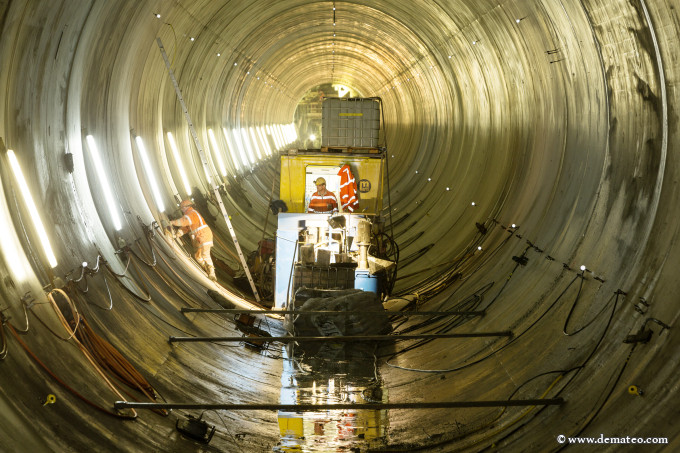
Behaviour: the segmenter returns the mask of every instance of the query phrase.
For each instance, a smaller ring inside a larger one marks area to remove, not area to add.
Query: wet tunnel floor
[[[389,426],[388,410],[354,409],[325,410],[298,412],[278,411],[278,421],[281,438],[280,442],[273,448],[273,452],[360,451],[366,451],[386,446]],[[381,379],[377,372],[375,356],[359,361],[348,362],[338,361],[333,362],[317,360],[311,363],[306,363],[284,349],[283,371],[281,378],[281,404],[349,404],[388,403],[388,395],[383,389]]]

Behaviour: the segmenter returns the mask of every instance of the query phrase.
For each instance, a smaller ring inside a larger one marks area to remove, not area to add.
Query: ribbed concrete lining
[[[17,153],[42,212],[60,264],[53,273],[60,277],[101,253],[118,273],[125,265],[115,254],[119,237],[148,251],[139,225],[159,218],[130,131],[143,137],[161,175],[166,164],[181,189],[164,132],[174,132],[192,184],[206,190],[205,178],[155,39],[161,36],[203,146],[209,146],[207,129],[211,127],[224,147],[221,129],[291,122],[298,100],[314,85],[337,82],[383,100],[395,238],[404,258],[435,245],[401,270],[397,289],[418,292],[426,310],[457,308],[461,301],[476,300],[488,315],[466,323],[460,330],[514,330],[517,340],[438,340],[392,358],[380,368],[390,400],[402,402],[564,397],[567,405],[531,411],[478,409],[389,412],[389,445],[397,446],[429,445],[447,451],[463,447],[479,450],[495,443],[517,451],[558,449],[557,435],[668,437],[678,445],[671,401],[677,398],[677,334],[650,322],[652,341],[634,348],[621,342],[652,316],[672,326],[677,318],[678,133],[679,13],[671,3],[658,0],[506,1],[336,1],[336,23],[333,27],[333,2],[284,1],[216,2],[39,2],[13,0],[1,5],[0,138]],[[135,279],[148,282],[152,305],[136,300],[108,275],[115,308],[104,312],[86,304],[87,318],[151,378],[168,400],[275,402],[279,396],[281,362],[214,345],[168,346],[167,335],[225,335],[224,325],[197,314],[184,318],[176,309],[199,300],[209,305],[201,286],[207,284],[185,260],[163,254],[160,241],[158,273],[141,265]],[[61,393],[57,404],[43,408],[39,398],[59,390],[10,338],[8,358],[0,364],[1,445],[53,451],[117,448],[127,450],[198,451],[198,447],[177,437],[172,420],[146,414],[133,424],[103,418]],[[20,296],[30,290],[39,301],[49,276],[27,222],[3,155],[2,189],[35,279],[3,285],[3,307],[16,328],[25,326]],[[224,198],[243,247],[251,251],[261,236],[277,158],[238,178],[252,207],[233,192]],[[59,342],[31,317],[26,342],[66,380],[80,388],[101,387],[79,352]],[[269,451],[279,438],[275,413],[226,414],[232,433],[249,433],[241,442],[223,432],[212,443],[220,451]],[[86,133],[97,137],[125,223],[122,232],[115,233],[84,140]],[[106,287],[100,274],[89,279],[91,303],[108,307]],[[40,305],[33,310],[54,329],[59,329],[49,307]],[[74,175],[65,171],[63,152],[74,153]],[[627,394],[631,383],[645,389],[643,398]],[[433,266],[466,257],[459,268]],[[521,267],[512,258],[526,251],[529,262]],[[445,279],[445,270],[462,273],[455,283]],[[490,232],[480,237],[474,222],[484,223]],[[2,269],[3,277],[24,257],[18,257]],[[165,181],[165,203],[172,204],[172,189]],[[123,280],[130,290],[145,292],[129,280]],[[577,276],[580,264],[588,266],[583,280]],[[102,402],[113,400],[101,386]],[[500,227],[519,224],[514,234]],[[230,242],[225,228],[220,239]]]

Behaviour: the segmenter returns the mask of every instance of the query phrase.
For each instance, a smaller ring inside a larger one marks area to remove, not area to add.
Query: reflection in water
[[[375,346],[371,346],[371,356],[354,357],[349,361],[331,361],[322,359],[308,360],[296,356],[291,346],[286,351],[286,355],[292,359],[283,361],[284,365],[281,381],[281,404],[293,404],[376,403],[387,402],[387,395],[382,389],[376,367],[374,351]],[[341,410],[323,410],[312,412],[289,412],[279,411],[278,417],[281,440],[272,450],[276,452],[305,452],[362,451],[387,445],[388,410],[343,409]],[[353,344],[344,344],[348,348],[352,348]]]

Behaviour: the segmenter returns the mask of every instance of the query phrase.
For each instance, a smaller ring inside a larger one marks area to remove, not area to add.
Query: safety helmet
[[[326,184],[326,182],[324,178],[320,177],[316,179],[315,184],[315,185]]]
[[[187,208],[194,205],[193,201],[189,199],[184,199],[180,204],[180,208],[182,209]]]

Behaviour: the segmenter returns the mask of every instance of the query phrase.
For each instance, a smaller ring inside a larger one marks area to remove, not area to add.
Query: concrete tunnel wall
[[[18,154],[60,265],[49,270],[20,198],[6,156],[2,155],[3,235],[19,248],[0,261],[7,355],[0,364],[0,445],[34,451],[92,450],[227,451],[269,451],[278,440],[277,415],[270,412],[229,412],[221,415],[232,429],[218,433],[208,448],[179,438],[172,418],[143,412],[135,422],[114,421],[67,394],[24,351],[8,328],[29,329],[21,338],[62,379],[105,407],[116,399],[74,346],[55,338],[65,336],[43,293],[53,276],[77,280],[83,260],[93,265],[100,254],[117,274],[125,272],[127,262],[116,254],[121,238],[152,259],[140,225],[160,219],[130,131],[142,136],[160,178],[166,207],[175,201],[165,165],[179,184],[164,134],[175,133],[192,185],[208,190],[186,123],[155,40],[162,39],[203,145],[208,144],[207,129],[291,122],[299,98],[319,83],[344,83],[363,95],[383,98],[394,233],[406,262],[394,293],[418,301],[421,309],[453,309],[471,301],[488,310],[485,317],[467,321],[461,331],[514,331],[515,339],[439,340],[379,362],[390,402],[563,397],[564,405],[532,409],[445,409],[422,411],[390,410],[388,445],[394,448],[483,449],[494,445],[514,451],[559,449],[556,435],[668,437],[668,450],[678,449],[678,425],[674,422],[677,387],[678,229],[678,11],[674,3],[656,0],[511,1],[233,2],[0,1],[0,88],[0,138]],[[157,270],[137,262],[130,277],[86,276],[88,291],[80,308],[91,324],[141,370],[168,401],[277,402],[279,397],[281,362],[217,344],[169,346],[168,334],[222,335],[234,329],[209,317],[179,315],[178,307],[206,302],[208,280],[156,238]],[[224,198],[244,250],[253,250],[260,236],[278,160],[270,158],[238,178],[249,203],[230,194]],[[84,142],[86,133],[96,136],[123,219],[123,229],[116,233]],[[654,332],[648,344],[629,345],[622,341],[645,325]],[[27,313],[21,299],[28,291],[36,302]],[[46,394],[59,392],[58,403],[42,406]],[[74,155],[74,173],[66,171],[64,153]],[[225,295],[241,304],[237,289],[226,287]],[[645,391],[642,397],[627,393],[633,383]],[[524,253],[529,262],[521,266],[511,258]],[[474,222],[484,223],[489,233],[480,235]],[[221,420],[209,412],[206,416],[220,428]],[[226,226],[217,233],[228,244]],[[672,326],[664,330],[649,317]]]

